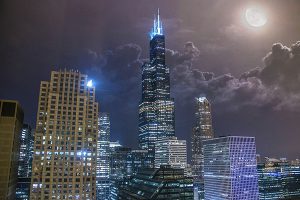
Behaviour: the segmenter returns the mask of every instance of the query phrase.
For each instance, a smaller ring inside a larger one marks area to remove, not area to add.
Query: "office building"
[[[111,142],[110,145],[110,192],[109,199],[112,199],[112,195],[114,196],[118,194],[118,190],[119,186],[123,184],[123,181],[127,178],[128,174],[127,161],[127,157],[131,150],[131,148],[124,147],[118,142]]]
[[[157,199],[155,200],[161,199],[184,200],[193,200],[193,182],[192,177],[185,177],[183,169],[175,169],[170,166],[160,166],[159,169],[150,168],[146,168],[142,169],[135,175],[130,178],[120,186],[117,194],[113,196],[113,200],[121,199],[124,200],[134,200]]]
[[[110,188],[110,178],[109,180],[110,172],[110,146],[109,148],[110,142],[110,121],[109,114],[107,113],[100,113],[98,125],[99,125],[98,135],[97,148],[97,199],[100,200],[106,200],[109,198]]]
[[[154,167],[155,147],[155,143],[158,138],[169,137],[175,136],[175,123],[174,100],[170,96],[170,72],[169,68],[165,63],[165,37],[163,33],[162,23],[160,19],[159,13],[158,13],[151,32],[150,49],[150,61],[143,64],[142,69],[142,97],[139,106],[139,147],[149,151],[149,156]]]
[[[15,199],[17,181],[20,141],[19,136],[22,128],[24,115],[23,111],[20,105],[17,101],[9,100],[0,100],[0,149],[1,147],[0,156],[0,195],[1,199],[8,200]]]
[[[127,156],[127,169],[128,175],[135,175],[140,169],[144,168],[148,168],[152,166],[151,159],[150,161],[148,150],[143,150],[140,149],[136,150],[131,150]]]
[[[31,199],[96,199],[96,164],[97,148],[98,126],[98,105],[95,99],[95,88],[91,80],[88,80],[88,76],[77,71],[69,70],[71,71],[63,70],[59,71],[51,71],[51,81],[41,81],[40,88],[34,145],[34,154],[32,166],[31,195]]]
[[[19,160],[18,173],[18,177],[31,177],[31,167],[32,157],[33,139],[32,130],[29,124],[23,124],[20,137],[20,153]]]
[[[204,181],[205,199],[208,200],[214,199],[215,200],[226,200],[239,199],[256,200],[259,198],[258,191],[258,182],[256,160],[256,150],[255,139],[254,137],[233,136],[223,137],[212,139],[203,140],[204,166]]]
[[[33,148],[33,143],[34,139],[33,136],[33,132],[30,125],[26,124],[23,124],[23,125],[20,136],[20,154],[19,158],[18,175],[18,181],[16,189],[16,200],[28,200],[30,196],[31,171],[32,169]]]
[[[295,164],[294,162],[290,162],[286,160],[281,159],[267,158],[265,162],[258,163],[258,167],[257,168],[258,172],[259,190],[259,199],[264,200],[280,200],[289,199],[293,200],[300,199],[300,165]]]
[[[187,158],[186,141],[184,140],[179,140],[175,137],[171,137],[167,138],[163,138],[159,140],[156,141],[155,146],[155,168],[159,168],[162,165],[169,165],[173,168],[178,168],[185,169],[187,166]]]
[[[195,114],[196,122],[194,128],[193,128],[191,144],[192,144],[192,157],[191,162],[192,172],[194,179],[195,192],[198,193],[198,199],[204,199],[204,195],[203,162],[203,148],[202,141],[206,139],[210,139],[214,137],[212,125],[212,121],[211,104],[205,96],[201,96],[196,99],[196,110]]]

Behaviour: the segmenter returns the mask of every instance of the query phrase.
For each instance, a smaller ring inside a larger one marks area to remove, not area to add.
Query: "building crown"
[[[151,39],[156,35],[163,35],[163,32],[162,23],[160,19],[159,10],[158,8],[157,13],[157,17],[154,17],[153,26],[153,27],[150,34],[151,38]]]

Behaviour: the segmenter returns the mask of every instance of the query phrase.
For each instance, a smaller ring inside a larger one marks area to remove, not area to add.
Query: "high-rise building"
[[[139,149],[137,150],[133,149],[135,150],[131,150],[127,156],[127,171],[129,175],[134,175],[142,168],[148,168],[152,166],[151,160],[149,159],[148,150],[143,150]]]
[[[62,71],[51,71],[51,81],[42,81],[40,85],[40,90],[34,144],[34,154],[32,166],[31,195],[31,199],[96,199],[96,164],[97,148],[98,126],[98,104],[95,99],[95,88],[92,83],[92,80],[88,81],[88,76],[77,71],[69,70],[71,71],[64,70]]]
[[[119,186],[122,185],[128,174],[127,161],[127,157],[131,150],[131,148],[124,147],[117,142],[111,142],[110,145],[110,192],[109,199],[112,199],[112,197],[117,195]]]
[[[191,144],[192,144],[192,158],[191,162],[192,172],[194,178],[195,192],[198,193],[198,199],[204,199],[204,195],[203,162],[203,148],[202,141],[206,139],[210,139],[214,137],[214,134],[212,126],[212,121],[211,104],[205,96],[201,96],[201,97],[196,98],[196,113],[195,111],[196,122],[195,126],[193,129]]]
[[[300,199],[300,165],[295,164],[286,160],[282,160],[271,158],[267,158],[265,162],[258,163],[257,170],[258,170],[259,192],[259,199],[264,200],[280,200],[289,199],[293,200]]]
[[[258,191],[258,182],[256,160],[256,150],[255,139],[254,137],[233,136],[223,137],[212,139],[203,140],[204,166],[204,179],[205,199],[208,200],[214,199],[215,200],[226,200],[239,199],[256,200],[259,198]]]
[[[20,154],[19,158],[18,175],[18,181],[16,189],[16,200],[28,200],[30,196],[30,189],[32,164],[33,152],[33,132],[30,125],[26,124],[23,124],[23,125],[20,136]]]
[[[154,161],[155,143],[158,138],[169,137],[175,136],[175,129],[174,100],[170,96],[170,72],[169,68],[165,63],[165,37],[163,33],[162,23],[160,19],[159,13],[158,13],[151,32],[150,49],[150,61],[143,64],[142,69],[142,97],[139,106],[139,144],[140,148],[148,150],[154,167]]]
[[[167,138],[163,138],[159,140],[156,141],[155,146],[155,168],[159,168],[162,165],[169,165],[173,168],[178,168],[185,169],[187,166],[187,158],[186,141],[184,140],[178,140],[177,137],[171,137]]]
[[[109,196],[110,188],[110,178],[109,180],[110,172],[110,146],[109,148],[110,142],[110,121],[109,114],[107,113],[100,113],[98,125],[99,125],[98,135],[97,148],[97,200],[108,200]]]
[[[164,200],[168,199],[177,200],[193,200],[193,182],[192,177],[185,177],[183,169],[175,169],[168,165],[166,166],[162,166],[158,169],[148,168],[141,169],[137,174],[129,178],[123,185],[119,186],[118,193],[112,195],[112,200],[142,200],[149,199]]]
[[[32,151],[33,140],[32,131],[30,125],[26,124],[23,124],[20,137],[20,153],[19,160],[18,173],[18,177],[30,177],[31,175],[31,171]]]
[[[7,100],[0,100],[0,150],[1,148],[0,155],[0,195],[1,199],[8,200],[15,199],[17,179],[18,172],[18,168],[20,141],[19,137],[21,129],[23,124],[23,120],[24,116],[23,111],[20,105],[17,101]]]

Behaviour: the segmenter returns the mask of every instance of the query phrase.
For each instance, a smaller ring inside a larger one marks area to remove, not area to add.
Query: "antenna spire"
[[[153,28],[150,34],[151,38],[151,39],[156,35],[163,35],[162,23],[160,19],[159,8],[157,10],[157,15],[158,16],[154,17]]]

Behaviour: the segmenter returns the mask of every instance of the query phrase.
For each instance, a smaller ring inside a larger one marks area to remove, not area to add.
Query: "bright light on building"
[[[87,83],[88,88],[89,87],[93,87],[93,81],[91,80],[90,79]]]

